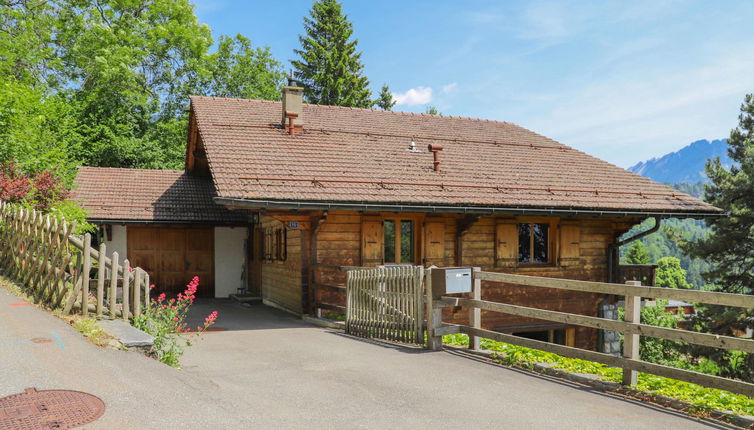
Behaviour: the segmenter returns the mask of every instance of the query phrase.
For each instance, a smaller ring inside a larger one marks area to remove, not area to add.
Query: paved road
[[[207,334],[185,356],[185,373],[214,380],[224,397],[244,415],[259,416],[281,428],[391,428],[598,429],[697,429],[714,427],[673,412],[593,391],[554,379],[498,366],[450,352],[433,352],[371,342],[347,336],[338,331],[312,327],[284,313],[259,305],[248,308],[230,302],[201,302],[195,307],[197,319],[215,309],[219,310],[218,326],[227,330]]]
[[[86,392],[100,397],[106,403],[106,412],[100,419],[85,428],[90,429],[213,429],[253,428],[257,420],[247,414],[239,414],[218,398],[219,391],[210,381],[171,368],[137,353],[97,347],[90,343],[65,322],[33,306],[12,305],[22,301],[0,287],[0,397],[22,392],[29,387],[35,387],[39,390],[52,389],[68,389]],[[33,343],[32,338],[50,338],[50,343]]]
[[[177,371],[139,354],[96,347],[62,321],[33,306],[10,306],[20,300],[0,288],[0,396],[21,392],[26,388],[80,390],[101,397],[108,407],[104,415],[87,429],[163,429],[336,428],[491,428],[541,429],[546,428],[583,429],[698,429],[710,427],[677,414],[586,390],[577,386],[492,365],[446,352],[429,352],[362,341],[335,331],[310,326],[291,316],[260,305],[249,308],[228,302],[200,302],[196,307],[198,319],[215,309],[220,311],[218,326],[228,330],[208,333],[186,352],[183,371]],[[52,339],[50,343],[33,343],[28,340],[40,337]]]

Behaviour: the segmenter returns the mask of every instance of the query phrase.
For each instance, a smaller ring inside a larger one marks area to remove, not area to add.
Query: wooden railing
[[[72,234],[76,225],[32,209],[23,208],[0,201],[0,267],[6,275],[18,281],[37,303],[41,303],[53,309],[60,309],[66,314],[76,311],[87,317],[90,312],[98,316],[107,315],[113,318],[129,319],[140,314],[149,301],[150,290],[149,275],[139,267],[131,267],[127,259],[120,265],[117,251],[107,255],[106,245],[101,244],[97,250],[91,247],[92,235],[77,236]]]
[[[711,347],[754,353],[754,340],[647,325],[640,322],[641,298],[657,298],[743,308],[754,309],[754,296],[693,290],[684,290],[644,286],[637,281],[629,281],[625,284],[617,284],[526,276],[474,270],[474,288],[471,298],[432,296],[431,275],[427,274],[425,285],[428,301],[428,348],[439,349],[442,344],[442,334],[464,333],[470,336],[469,348],[478,348],[478,338],[481,337],[558,354],[567,357],[587,360],[623,368],[623,384],[636,385],[638,371],[648,373],[750,396],[754,396],[754,384],[742,381],[719,377],[639,360],[639,336],[647,336]],[[621,321],[495,302],[480,300],[481,281],[617,295],[625,296],[625,321]],[[618,331],[624,333],[624,344],[623,357],[535,340],[497,332],[481,328],[480,310],[484,310],[591,328]],[[469,325],[443,324],[441,310],[447,306],[464,306],[470,309]]]

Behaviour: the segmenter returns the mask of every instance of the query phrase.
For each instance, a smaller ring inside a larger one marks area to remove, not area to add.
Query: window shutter
[[[362,263],[361,261],[362,266],[375,266],[383,263],[383,243],[384,239],[383,234],[383,225],[381,221],[364,221],[362,224]]]
[[[580,258],[580,227],[575,225],[560,225],[560,259],[576,259]]]
[[[424,249],[424,264],[427,265],[445,266],[445,225],[444,221],[427,221],[424,226],[424,236],[425,240]]]
[[[516,266],[517,261],[518,233],[517,224],[511,223],[502,223],[496,225],[496,266],[509,267]]]

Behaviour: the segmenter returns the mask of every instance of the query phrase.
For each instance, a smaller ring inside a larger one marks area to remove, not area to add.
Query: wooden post
[[[641,296],[626,296],[625,298],[625,322],[640,324]],[[628,332],[624,332],[623,356],[630,359],[639,360],[640,356],[639,354],[640,336],[637,334],[633,334]],[[628,369],[623,369],[623,385],[627,386],[636,385],[638,381],[638,372]],[[626,281],[626,285],[641,286],[641,281]]]
[[[99,318],[103,314],[104,300],[104,288],[106,271],[105,262],[105,258],[106,246],[103,242],[99,247],[98,271],[97,288],[97,301],[96,314]]]
[[[122,316],[123,320],[128,321],[130,312],[129,299],[130,290],[129,288],[131,271],[130,273],[130,263],[128,259],[124,259],[123,266],[122,273],[123,271],[122,286]]]
[[[480,267],[473,267],[473,277],[472,279],[473,283],[471,295],[471,299],[477,300],[481,300],[481,280],[475,275],[482,270]],[[472,328],[481,329],[481,309],[476,307],[469,307],[469,324]],[[474,350],[480,350],[480,338],[477,336],[469,335],[469,349]]]
[[[425,278],[425,295],[426,305],[427,327],[427,349],[436,350],[442,350],[442,336],[435,335],[436,329],[440,327],[442,323],[442,308],[434,308],[433,304],[435,299],[432,287],[432,268],[427,270]]]
[[[91,233],[86,233],[84,237],[83,264],[82,273],[82,278],[81,313],[83,317],[88,317],[88,303],[90,288],[91,255]]]
[[[141,312],[141,298],[142,296],[141,292],[142,282],[142,271],[139,267],[135,268],[133,273],[134,277],[133,296],[132,304],[133,310],[133,316],[136,317],[140,316]]]
[[[109,302],[109,309],[111,318],[116,318],[117,289],[118,275],[119,259],[119,255],[117,252],[113,252],[111,259],[111,267],[109,292],[108,296]]]
[[[150,306],[150,297],[151,287],[149,274],[145,271],[143,272],[144,276],[144,310],[146,313]]]

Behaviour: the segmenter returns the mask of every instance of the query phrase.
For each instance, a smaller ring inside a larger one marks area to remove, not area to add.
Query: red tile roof
[[[241,211],[234,212],[214,203],[212,199],[215,195],[213,183],[209,179],[190,176],[182,171],[85,167],[80,167],[72,194],[73,199],[80,202],[87,211],[89,219],[95,221],[114,221],[184,223],[245,224],[247,215]]]
[[[465,118],[304,104],[304,131],[291,137],[280,127],[281,103],[277,102],[195,96],[191,102],[218,196],[229,199],[386,204],[613,210],[647,213],[662,212],[697,214],[719,212],[716,208],[696,199],[511,123]],[[441,173],[433,172],[432,154],[426,150],[429,143],[442,144]],[[411,141],[416,143],[417,152],[407,151]]]

